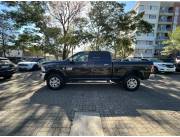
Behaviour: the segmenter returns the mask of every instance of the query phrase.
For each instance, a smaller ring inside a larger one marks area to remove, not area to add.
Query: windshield
[[[12,64],[12,62],[11,61],[7,59],[2,59],[4,60],[0,60],[0,64]]]
[[[156,58],[152,58],[151,60],[150,58],[150,61],[157,62],[163,62],[163,61]]]
[[[41,59],[37,58],[29,58],[24,61],[33,62],[37,62]]]

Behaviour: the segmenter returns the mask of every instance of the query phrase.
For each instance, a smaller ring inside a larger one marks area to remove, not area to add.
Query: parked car
[[[180,71],[180,56],[177,56],[175,59],[176,66],[176,70],[179,71]]]
[[[154,68],[154,73],[167,72],[175,72],[176,71],[176,67],[174,63],[172,62],[165,62],[156,58],[151,58],[149,59],[141,59],[144,60],[148,60],[153,62]]]
[[[7,57],[9,60],[15,64],[17,64],[22,61],[24,60],[20,57]]]
[[[54,90],[59,89],[60,89],[64,86],[66,82],[71,81],[71,82],[75,81],[90,80],[110,80],[116,83],[120,83],[122,81],[124,88],[130,91],[134,91],[138,89],[140,85],[140,80],[143,80],[148,79],[152,71],[153,65],[154,64],[150,61],[120,61],[118,60],[112,61],[111,53],[106,51],[91,51],[87,52],[80,52],[65,60],[61,61],[54,61],[43,63],[41,67],[42,71],[41,75],[42,79],[46,81],[48,87]]]
[[[32,70],[36,70],[40,69],[40,67],[41,63],[45,61],[45,59],[43,58],[29,58],[25,60],[23,60],[23,61],[18,63],[18,70],[21,70],[19,71],[24,70],[29,70],[27,71]]]
[[[6,58],[0,57],[0,77],[3,77],[4,79],[8,79],[12,77],[12,76],[15,72],[16,71],[16,67],[11,61]]]

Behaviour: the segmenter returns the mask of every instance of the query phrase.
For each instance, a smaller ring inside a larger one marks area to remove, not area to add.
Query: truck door
[[[67,66],[66,67],[66,73],[69,77],[70,78],[77,79],[81,79],[90,77],[90,71],[91,71],[88,65],[88,58],[89,52],[80,52],[72,56],[69,60],[69,62]]]
[[[93,79],[103,79],[107,78],[107,79],[111,77],[112,73],[112,61],[110,52],[104,51],[99,51],[101,52],[95,51],[91,52],[89,54],[89,65],[91,69],[91,74]]]

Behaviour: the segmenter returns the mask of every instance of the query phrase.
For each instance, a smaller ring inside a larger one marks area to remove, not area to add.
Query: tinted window
[[[75,62],[88,62],[88,52],[81,52],[79,53],[78,53],[71,57],[72,59],[70,60],[73,60]]]
[[[111,56],[109,52],[90,52],[89,57],[89,61],[94,62],[111,62]]]
[[[7,60],[0,60],[0,64],[11,64],[11,61]]]

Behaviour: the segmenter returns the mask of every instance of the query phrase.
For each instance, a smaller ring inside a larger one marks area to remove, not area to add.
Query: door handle
[[[109,64],[104,64],[104,66],[109,66]]]

